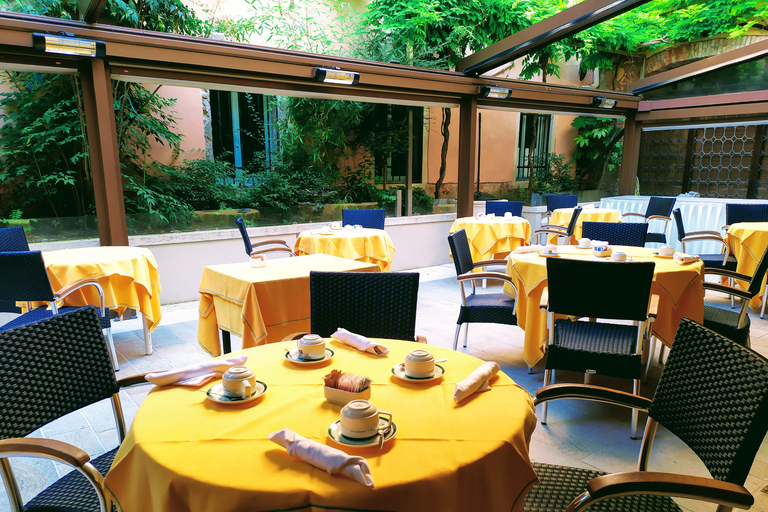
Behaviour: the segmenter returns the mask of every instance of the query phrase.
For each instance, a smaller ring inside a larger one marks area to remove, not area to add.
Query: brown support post
[[[627,114],[625,123],[624,142],[621,167],[621,172],[619,180],[619,195],[634,195],[639,158],[641,127],[635,120],[634,112]]]
[[[695,151],[696,135],[697,128],[693,127],[688,129],[688,133],[682,180],[681,187],[681,192],[686,193],[690,191],[690,183],[693,164],[693,160]]]
[[[751,199],[756,198],[757,182],[760,169],[760,159],[762,152],[764,141],[765,125],[755,125],[756,130],[753,149],[746,198]]]
[[[476,96],[462,97],[460,105],[459,143],[458,154],[458,170],[457,217],[469,217],[473,215],[474,196],[473,191],[473,181],[476,171],[477,116],[478,112]]]
[[[96,211],[98,221],[100,244],[104,246],[128,246],[126,219],[113,104],[113,93],[110,72],[103,59],[89,59],[81,61],[79,68],[82,85],[85,118],[92,173]]]

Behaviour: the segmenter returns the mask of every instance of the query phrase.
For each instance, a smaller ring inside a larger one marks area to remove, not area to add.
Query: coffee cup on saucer
[[[627,255],[625,252],[621,251],[614,251],[611,256],[611,260],[614,261],[622,262],[627,261]]]
[[[341,222],[337,221],[331,223],[331,229],[336,230],[342,229],[342,227]]]
[[[359,439],[368,438],[377,434],[379,430],[379,415],[388,416],[388,422],[391,427],[392,419],[392,413],[385,411],[381,411],[374,405],[367,400],[352,400],[341,409],[340,420],[341,433],[344,437]]]
[[[671,257],[675,254],[675,250],[673,246],[669,245],[662,245],[659,249],[658,251],[659,255],[667,257]]]
[[[505,219],[509,219],[513,218],[512,212],[506,212],[504,213],[504,217]]]
[[[429,351],[422,349],[417,349],[410,352],[405,358],[405,364],[404,362],[406,376],[414,378],[426,378],[434,376],[435,370],[435,358]]]
[[[234,398],[245,398],[250,397],[256,384],[256,377],[253,371],[249,368],[245,366],[233,366],[223,374],[222,379],[223,390],[225,395]]]
[[[590,248],[591,246],[591,240],[588,238],[580,238],[578,241],[578,247],[583,248]]]
[[[542,249],[542,253],[547,254],[556,254],[557,252],[557,246],[553,244],[548,244]]]
[[[297,340],[297,348],[299,357],[305,360],[319,360],[325,358],[325,341],[321,336],[314,334],[307,334]]]

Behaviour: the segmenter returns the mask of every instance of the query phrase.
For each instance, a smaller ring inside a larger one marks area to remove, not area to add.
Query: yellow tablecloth
[[[96,278],[104,291],[106,308],[116,310],[121,316],[127,307],[141,312],[145,319],[149,330],[153,331],[161,319],[161,306],[159,297],[161,290],[156,260],[150,250],[145,248],[124,246],[105,246],[99,247],[68,249],[43,252],[46,269],[54,291],[80,279],[89,278]],[[90,304],[98,306],[99,300],[97,291],[92,287],[84,287],[68,295],[64,300],[64,305],[79,306]]]
[[[507,219],[501,216],[490,218],[484,216],[479,218],[473,217],[458,218],[453,223],[450,229],[451,233],[464,229],[468,238],[473,261],[479,261],[492,259],[494,254],[501,253],[507,253],[522,245],[527,245],[531,232],[530,224],[526,219],[519,217]]]
[[[726,235],[726,239],[731,252],[736,258],[738,262],[736,271],[748,275],[753,275],[758,264],[768,246],[768,222],[755,222],[751,223],[738,223],[731,225]],[[763,276],[763,283],[761,287],[761,293],[750,301],[750,307],[757,311],[761,308],[762,296],[765,292],[765,276]],[[737,285],[745,289],[749,283],[737,281]]]
[[[577,220],[573,235],[570,243],[575,244],[582,235],[582,225],[584,221],[595,222],[620,222],[620,211],[614,209],[592,208],[584,208]],[[573,208],[562,208],[553,211],[549,223],[566,227],[569,225],[573,212]],[[555,236],[549,236],[549,243],[554,243]]]
[[[269,259],[265,267],[257,268],[251,267],[249,262],[208,266],[204,267],[199,289],[201,296],[199,308],[198,341],[201,347],[212,355],[220,355],[219,329],[228,331],[242,338],[243,347],[251,347],[269,342],[281,341],[288,334],[310,330],[310,311],[309,274],[311,270],[341,272],[352,271],[377,272],[380,268],[375,264],[358,262],[333,256],[320,254],[297,257]]]
[[[333,230],[331,235],[316,234],[314,230],[300,232],[295,243],[294,251],[297,255],[320,254],[326,254],[363,262],[376,263],[382,272],[389,272],[395,251],[392,241],[387,231],[378,229],[363,228],[355,230],[349,230],[345,229]]]
[[[651,261],[655,263],[654,281],[650,293],[659,295],[660,299],[658,316],[653,325],[653,334],[669,347],[672,342],[680,320],[684,316],[699,322],[703,322],[703,262],[698,262],[685,265],[678,264],[671,260],[652,256],[654,249],[633,247],[614,246],[614,250],[624,251],[635,261]],[[524,342],[524,358],[531,368],[543,357],[543,349],[548,341],[548,329],[546,323],[546,314],[539,309],[541,294],[547,285],[546,266],[546,258],[534,253],[510,255],[507,266],[506,272],[513,280],[518,291],[517,310],[518,325],[525,331]],[[591,259],[591,251],[568,246],[561,246],[557,248],[565,257]],[[509,285],[505,285],[505,291],[514,297],[514,292]]]
[[[173,386],[153,389],[142,404],[104,482],[126,512],[186,512],[367,510],[372,511],[508,512],[521,509],[523,495],[536,479],[529,460],[528,447],[536,421],[530,395],[501,372],[491,382],[492,390],[471,396],[457,405],[452,398],[455,385],[483,362],[477,358],[438,347],[421,344],[439,358],[447,357],[445,377],[432,383],[412,384],[398,381],[389,370],[415,347],[410,342],[381,340],[391,351],[388,357],[376,357],[334,341],[327,344],[336,353],[331,361],[315,366],[297,366],[284,359],[285,348],[296,346],[292,341],[243,350],[248,356],[247,364],[269,388],[263,396],[250,403],[232,407],[208,402],[205,392],[216,380],[198,390]],[[371,400],[380,409],[392,412],[398,432],[382,449],[340,447],[328,439],[327,428],[338,418],[341,407],[324,401],[321,377],[333,368],[367,375],[373,380]],[[291,456],[267,438],[268,434],[288,427],[303,436],[366,458],[376,486],[371,489],[340,475],[333,476]]]

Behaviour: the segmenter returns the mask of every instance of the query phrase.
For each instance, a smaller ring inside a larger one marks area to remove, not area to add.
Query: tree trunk
[[[534,114],[532,118],[532,132],[533,134],[530,145],[528,148],[528,156],[529,178],[527,193],[526,195],[528,204],[531,204],[532,191],[534,187],[535,176],[534,167],[534,159],[533,157],[537,141],[537,133],[539,117],[539,114]]]
[[[435,185],[435,199],[440,199],[441,190],[440,190],[444,181],[447,168],[447,155],[449,143],[449,127],[451,119],[451,108],[442,108],[441,133],[443,137],[443,142],[441,150],[441,162],[438,179]]]

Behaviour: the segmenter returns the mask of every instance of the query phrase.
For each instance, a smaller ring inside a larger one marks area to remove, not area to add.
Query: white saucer
[[[378,446],[378,434],[371,437],[360,439],[349,438],[341,434],[341,429],[340,420],[337,420],[328,427],[328,434],[331,440],[339,444],[347,446],[363,447]],[[384,436],[384,443],[395,437],[397,430],[397,426],[395,422],[393,422],[390,431]],[[379,428],[384,428],[388,422],[386,418],[379,417]]]
[[[404,381],[417,383],[424,382],[430,382],[440,378],[445,374],[445,369],[441,366],[437,364],[435,366],[435,374],[431,377],[426,377],[416,378],[407,376],[405,372],[405,363],[399,363],[392,367],[391,371],[394,376]]]
[[[558,257],[560,254],[557,252],[553,253],[537,252],[538,256],[545,257]]]
[[[674,256],[674,254],[668,256],[659,254],[658,252],[654,252],[652,256],[664,259],[672,259]]]
[[[208,399],[214,402],[224,404],[239,404],[249,402],[257,398],[265,393],[267,389],[267,384],[257,380],[253,392],[249,397],[241,398],[230,397],[225,395],[223,385],[220,383],[215,385],[208,389],[206,395]]]
[[[312,360],[307,360],[302,358],[298,356],[298,349],[293,349],[285,353],[285,357],[287,360],[295,364],[304,365],[311,364],[315,364],[330,360],[333,357],[334,353],[330,348],[326,348],[324,357],[322,359]]]
[[[588,249],[590,250],[594,248],[591,245],[586,247],[584,247],[577,245],[575,245],[571,246],[577,249]]]

